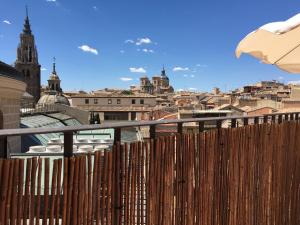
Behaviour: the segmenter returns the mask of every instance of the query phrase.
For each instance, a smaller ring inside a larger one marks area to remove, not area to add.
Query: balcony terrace
[[[72,126],[59,128],[12,129],[0,130],[1,144],[0,175],[0,224],[81,224],[172,224],[176,225],[183,224],[235,224],[299,224],[300,195],[299,191],[300,181],[300,133],[299,112],[286,114],[274,114],[259,116],[226,117],[117,123],[111,124]],[[11,154],[7,147],[7,137],[46,133],[64,133],[64,152],[57,154],[28,154]],[[97,151],[90,153],[73,153],[73,132],[96,130],[100,129],[114,129],[114,144],[111,151]],[[143,127],[150,126],[150,139],[139,142],[120,144],[122,130],[129,127]],[[177,133],[162,137],[157,137],[156,128],[166,124],[177,124]],[[191,122],[198,123],[199,133],[183,133],[183,124]],[[205,124],[216,120],[216,129],[205,131]],[[225,120],[229,121],[230,128],[220,128]]]

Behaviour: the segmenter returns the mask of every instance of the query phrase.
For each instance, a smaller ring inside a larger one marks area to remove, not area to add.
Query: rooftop
[[[108,92],[102,91],[104,92],[100,92],[94,93],[96,92],[85,94],[82,93],[72,96],[72,98],[156,98],[156,96],[145,93],[131,93],[113,92]]]
[[[24,80],[22,74],[13,67],[1,61],[0,62],[0,76],[8,77],[11,78],[22,81]]]

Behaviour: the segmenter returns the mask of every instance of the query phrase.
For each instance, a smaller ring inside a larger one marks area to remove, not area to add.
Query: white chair
[[[78,147],[75,145],[73,145],[73,152],[77,152],[78,151]],[[62,147],[62,151],[64,151],[64,147]]]
[[[47,152],[54,153],[61,152],[62,151],[62,147],[59,145],[49,145],[51,146],[47,146],[46,151]]]
[[[28,153],[42,153],[46,151],[46,147],[44,146],[31,146],[29,149]]]
[[[61,144],[62,142],[63,141],[59,138],[51,138],[49,142],[49,143],[54,144]]]
[[[75,143],[84,144],[88,143],[88,140],[86,139],[75,139]]]
[[[78,150],[79,154],[81,152],[82,153],[93,152],[93,146],[91,145],[81,145],[83,146],[79,146]]]

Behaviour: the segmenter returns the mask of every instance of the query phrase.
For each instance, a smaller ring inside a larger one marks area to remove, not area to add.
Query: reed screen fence
[[[129,145],[114,145],[113,150],[66,158],[28,158],[0,159],[0,224],[20,225],[25,224],[56,225],[60,224],[77,225],[82,224],[86,225],[99,224],[130,225],[134,224],[159,225],[167,224],[174,225],[241,225],[284,224],[291,225],[300,224],[300,123],[295,120],[278,124],[264,124],[228,129],[220,129],[197,134],[176,135],[140,143],[133,143]]]

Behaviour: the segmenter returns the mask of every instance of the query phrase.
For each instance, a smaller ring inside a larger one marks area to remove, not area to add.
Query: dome
[[[56,73],[52,73],[49,78],[49,80],[59,80],[59,78],[57,74]]]
[[[69,100],[63,95],[57,94],[58,93],[53,94],[49,93],[44,95],[43,95],[38,102],[38,105],[48,105],[59,104],[66,105],[70,106]]]

